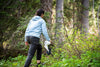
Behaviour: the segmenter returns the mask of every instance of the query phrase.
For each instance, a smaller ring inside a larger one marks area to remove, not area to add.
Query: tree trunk
[[[52,24],[52,1],[54,0],[40,0],[41,4],[41,8],[44,9],[46,16],[47,17],[44,16],[47,23],[48,21],[48,25],[50,25],[46,27],[48,27],[48,34],[51,35],[52,31],[51,32]],[[41,36],[41,41],[44,41],[45,40],[43,36]],[[51,37],[50,36],[50,38],[51,38]]]
[[[3,33],[1,27],[0,30],[0,54],[4,53],[2,52],[3,50],[3,43],[2,45],[3,41]]]
[[[96,28],[96,26],[95,16],[94,7],[94,0],[93,1],[93,7],[92,11],[93,17],[93,23]]]
[[[4,43],[0,42],[0,60],[2,56],[4,51],[3,44]]]
[[[63,36],[62,36],[61,29],[62,28],[62,23],[63,23],[63,3],[64,3],[64,0],[58,0],[56,1],[56,31],[55,31],[55,34],[56,34],[56,39],[58,40],[58,44],[61,44]],[[59,39],[59,40],[58,39]]]
[[[99,24],[100,26],[99,19],[100,21],[99,17],[100,7],[100,4],[99,6],[97,16],[97,22],[98,26],[97,24],[98,28],[98,34],[100,37],[100,27]]]
[[[3,49],[3,45],[0,41],[0,55],[2,53]]]
[[[83,9],[82,12],[82,19],[81,17],[82,28],[81,33],[87,35],[89,31],[89,21],[88,20],[89,12],[88,7],[89,9],[89,0],[82,0]]]
[[[59,24],[63,23],[63,0],[57,0],[56,7],[56,23],[61,23]],[[57,27],[61,28],[60,25]]]
[[[42,8],[47,12],[49,13],[49,17],[46,19],[49,24],[52,23],[52,0],[40,0],[41,4],[41,8]],[[48,20],[48,18],[49,18],[49,19]]]
[[[93,7],[92,11],[93,15],[93,21],[95,19],[94,8],[94,0],[93,1]]]
[[[75,28],[75,22],[76,24],[75,19],[75,0],[73,0],[73,28]]]

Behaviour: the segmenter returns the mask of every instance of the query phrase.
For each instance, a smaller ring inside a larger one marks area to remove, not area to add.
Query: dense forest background
[[[41,67],[100,67],[100,0],[0,0],[0,43],[0,67],[21,67],[24,65],[27,55],[27,53],[29,46],[25,46],[24,41],[24,37],[25,31],[30,19],[34,16],[37,9],[42,8],[46,11],[45,12],[44,18],[47,23],[48,31],[50,37],[53,43],[52,50],[52,55],[47,56],[45,48],[43,47],[43,52],[42,61],[42,62],[46,63]],[[43,45],[45,40],[45,39],[42,34],[41,37],[41,41],[42,47]],[[33,60],[37,59],[34,57],[32,62],[31,67],[35,67],[35,65],[36,61]]]

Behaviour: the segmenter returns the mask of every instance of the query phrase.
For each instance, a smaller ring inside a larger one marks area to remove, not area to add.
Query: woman
[[[30,21],[26,30],[25,35],[25,45],[26,45],[30,44],[30,48],[29,49],[28,54],[24,67],[29,67],[29,66],[34,55],[37,49],[37,57],[36,55],[37,59],[37,65],[41,63],[40,59],[41,61],[42,47],[40,43],[39,45],[40,36],[42,32],[44,36],[45,36],[46,40],[51,42],[50,38],[49,37],[47,32],[46,23],[43,19],[44,14],[44,10],[42,9],[38,9],[36,13],[36,17],[35,15]]]

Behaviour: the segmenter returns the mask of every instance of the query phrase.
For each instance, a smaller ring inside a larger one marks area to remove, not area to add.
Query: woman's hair
[[[42,9],[38,9],[36,12],[37,17],[38,16],[41,16],[41,14],[44,14],[44,10]]]

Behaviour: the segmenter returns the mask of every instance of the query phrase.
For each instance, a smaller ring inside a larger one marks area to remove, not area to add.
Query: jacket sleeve
[[[42,32],[47,41],[51,41],[50,40],[47,30],[46,23],[43,19],[42,28]]]
[[[23,41],[27,42],[26,35],[23,37],[26,39]],[[26,32],[24,33],[26,34]]]

